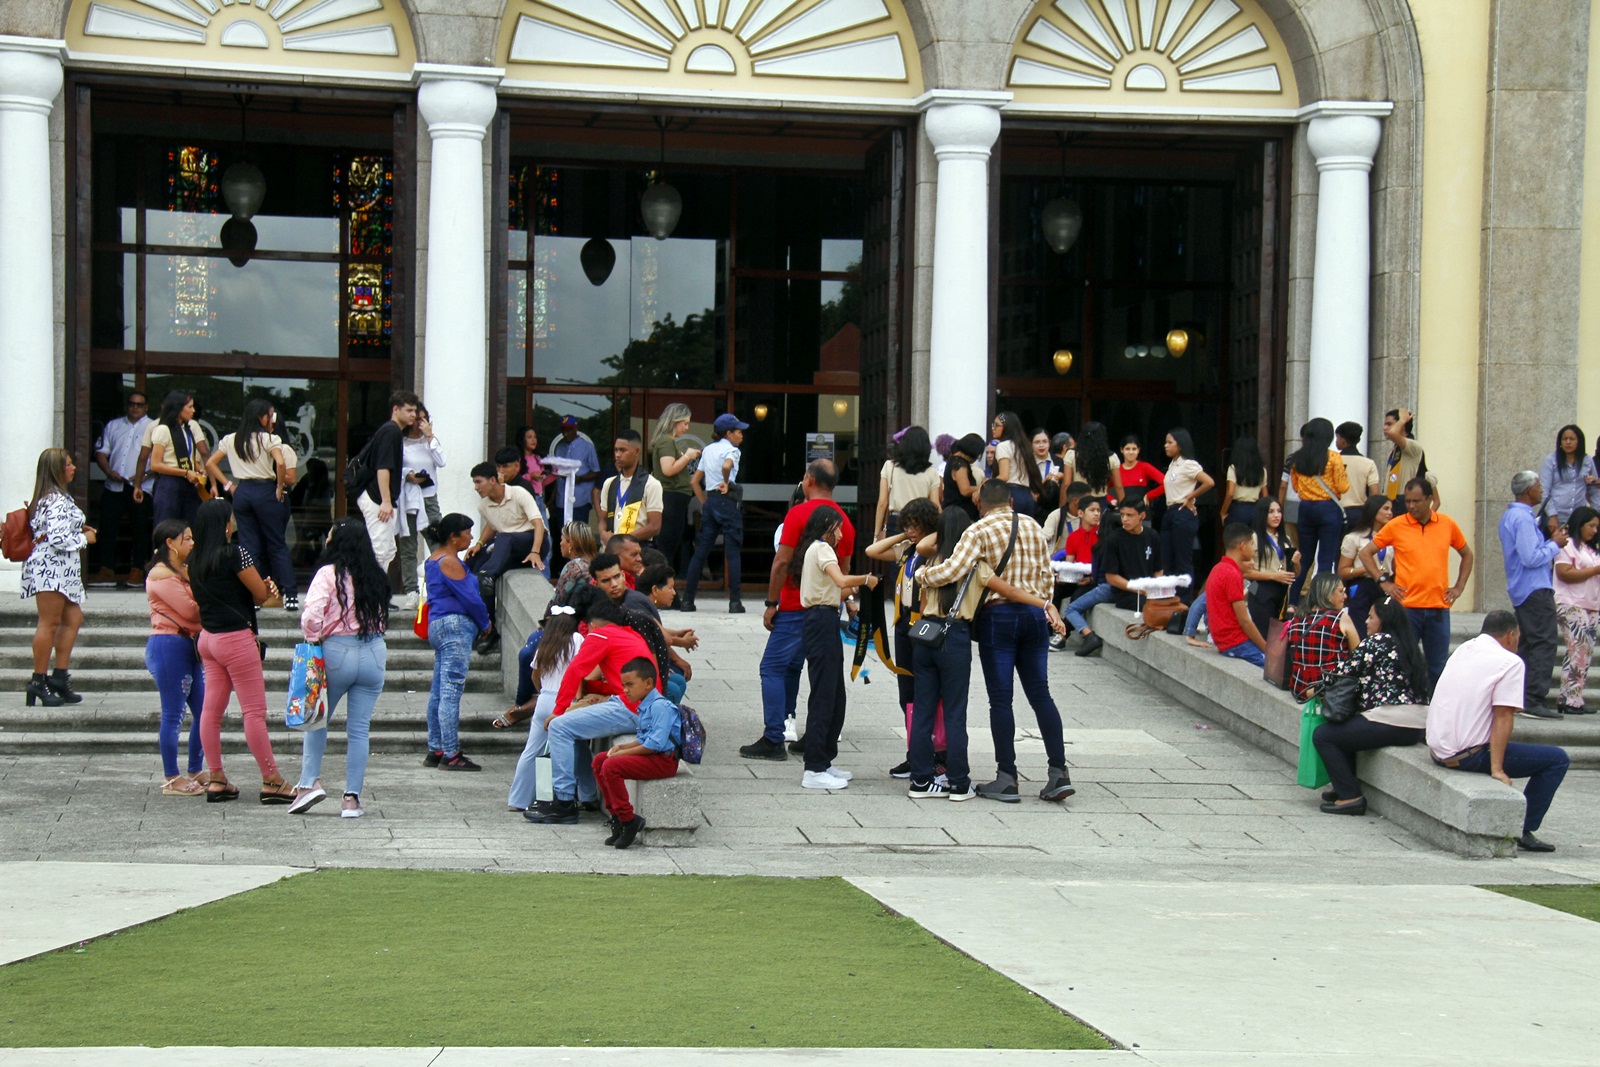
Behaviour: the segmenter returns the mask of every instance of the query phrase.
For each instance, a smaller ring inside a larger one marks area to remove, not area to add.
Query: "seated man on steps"
[[[1105,583],[1074,599],[1065,613],[1068,623],[1076,627],[1085,639],[1076,656],[1088,656],[1101,649],[1103,641],[1088,624],[1086,612],[1095,605],[1109,602],[1117,607],[1132,611],[1137,609],[1137,594],[1128,590],[1127,583],[1133,579],[1162,576],[1160,537],[1153,529],[1145,525],[1146,504],[1142,496],[1135,494],[1124,498],[1118,508],[1120,528],[1101,533],[1096,551],[1097,567]]]
[[[1569,767],[1569,757],[1563,749],[1553,746],[1515,743],[1511,741],[1515,716],[1524,706],[1524,663],[1517,655],[1520,634],[1516,615],[1500,609],[1485,616],[1480,635],[1462,645],[1451,655],[1435,687],[1427,716],[1426,739],[1435,763],[1443,767],[1490,775],[1510,787],[1513,778],[1528,778],[1526,815],[1518,847],[1526,851],[1549,852],[1555,848],[1534,836]]]
[[[536,569],[543,571],[542,552],[546,529],[536,502],[526,490],[502,484],[494,463],[482,462],[470,470],[474,489],[480,498],[479,510],[481,521],[479,537],[468,550],[465,562],[468,570],[477,575],[491,621],[495,618],[495,580],[518,564],[530,564]],[[499,635],[493,628],[474,645],[480,655],[498,645]]]

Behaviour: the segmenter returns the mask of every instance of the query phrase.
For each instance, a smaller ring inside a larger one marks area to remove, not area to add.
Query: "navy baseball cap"
[[[724,413],[716,418],[714,425],[715,433],[724,434],[733,430],[743,430],[748,428],[749,424],[740,420],[734,415],[730,413]]]

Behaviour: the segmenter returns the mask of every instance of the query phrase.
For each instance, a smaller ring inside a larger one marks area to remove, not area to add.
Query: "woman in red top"
[[[632,613],[625,612],[596,587],[590,586],[580,591],[573,604],[588,623],[588,633],[579,650],[563,674],[552,716],[557,718],[570,708],[581,684],[589,695],[613,696],[622,694],[621,671],[626,662],[638,657],[645,657],[658,667],[657,688],[665,692],[657,657],[643,631],[645,626],[634,628],[629,617]]]
[[[1164,493],[1164,475],[1159,469],[1140,459],[1141,446],[1137,435],[1130,435],[1124,438],[1120,451],[1122,459],[1120,470],[1121,482],[1125,495],[1141,494],[1147,501]]]

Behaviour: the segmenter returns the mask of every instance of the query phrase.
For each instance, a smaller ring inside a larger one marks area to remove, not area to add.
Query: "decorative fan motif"
[[[409,65],[414,54],[408,26],[393,0],[95,0],[79,2],[69,21],[69,42],[78,51],[99,52],[112,51],[179,57],[189,52],[189,47],[214,48],[234,63],[253,62],[245,50],[280,54],[281,61],[318,65],[317,56],[392,58]]]
[[[696,83],[723,79],[777,77],[910,84],[909,56],[916,55],[907,24],[896,0],[547,0],[525,0],[516,9],[506,57],[509,64],[540,65],[540,77],[593,81],[598,67],[629,80],[645,74],[670,84],[672,75],[710,76]]]
[[[1273,33],[1270,22],[1246,0],[1057,0],[1040,8],[1014,52],[1008,82],[1013,89],[1081,90],[1119,90],[1131,93],[1202,92],[1287,95],[1294,89],[1282,45]]]

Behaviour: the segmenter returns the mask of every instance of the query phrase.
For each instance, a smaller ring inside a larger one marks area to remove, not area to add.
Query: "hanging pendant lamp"
[[[266,191],[265,177],[257,166],[240,158],[226,169],[220,181],[221,192],[232,216],[221,228],[220,240],[230,262],[238,268],[247,264],[257,245],[258,235],[251,219],[259,209]],[[248,94],[235,94],[241,113],[240,156],[244,154],[247,141],[246,130],[247,107],[251,98]]]
[[[1066,196],[1063,188],[1062,193],[1045,204],[1041,210],[1040,227],[1045,240],[1055,253],[1063,255],[1069,251],[1080,234],[1083,223],[1083,213],[1081,205],[1076,201]],[[1066,182],[1066,136],[1061,134],[1060,140],[1062,153],[1061,183],[1064,188]]]
[[[680,193],[662,177],[664,170],[666,120],[659,116],[655,118],[660,135],[660,148],[658,168],[652,175],[650,184],[641,197],[640,208],[646,230],[658,241],[666,240],[674,231],[681,217],[683,204]]]

